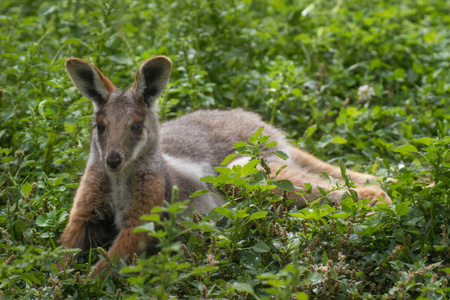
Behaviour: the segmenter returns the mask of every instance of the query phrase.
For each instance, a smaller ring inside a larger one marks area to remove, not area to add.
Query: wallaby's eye
[[[96,123],[97,130],[99,134],[103,134],[105,130],[105,125],[101,123]]]
[[[143,125],[139,123],[133,123],[131,126],[131,131],[134,133],[138,134],[142,133],[143,129]]]

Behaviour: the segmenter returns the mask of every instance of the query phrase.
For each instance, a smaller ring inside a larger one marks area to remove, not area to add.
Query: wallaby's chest
[[[109,197],[107,197],[107,203],[114,217],[114,223],[116,227],[120,232],[125,226],[124,214],[131,206],[133,202],[133,185],[130,179],[125,177],[119,176],[115,177],[111,176],[110,179],[111,188]]]

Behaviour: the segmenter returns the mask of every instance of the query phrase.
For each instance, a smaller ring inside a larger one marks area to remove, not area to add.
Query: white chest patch
[[[109,204],[114,216],[114,222],[118,230],[120,231],[124,229],[124,224],[123,215],[124,211],[128,208],[132,200],[131,198],[130,187],[126,185],[127,179],[120,176],[116,176],[112,175],[114,176],[110,176],[111,184],[112,187],[111,200]]]

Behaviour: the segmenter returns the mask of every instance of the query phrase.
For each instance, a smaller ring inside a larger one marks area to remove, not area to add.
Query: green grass
[[[220,1],[105,1],[83,0],[40,1],[2,0],[0,6],[0,297],[8,298],[129,298],[232,299],[378,299],[446,299],[450,297],[450,244],[448,240],[450,208],[449,136],[450,58],[450,4],[447,0],[361,1],[340,0],[332,1],[244,0]],[[241,187],[243,202],[228,196],[229,206],[214,211],[208,216],[192,215],[188,220],[176,221],[176,216],[184,209],[181,203],[166,208],[173,218],[155,221],[167,230],[158,233],[148,225],[147,230],[161,239],[161,253],[157,256],[138,259],[135,267],[118,262],[119,278],[89,279],[90,265],[100,255],[94,250],[86,259],[75,262],[64,272],[57,272],[55,262],[65,250],[57,249],[57,240],[66,224],[73,197],[89,151],[92,104],[76,91],[64,68],[64,60],[69,57],[80,57],[92,62],[120,88],[130,86],[140,62],[154,55],[166,55],[173,61],[173,70],[169,87],[160,102],[161,120],[169,119],[196,109],[240,107],[260,113],[266,121],[282,128],[294,143],[324,160],[363,172],[396,177],[397,183],[382,182],[394,203],[371,206],[367,201],[353,202],[354,195],[348,195],[341,209],[313,202],[306,209],[284,210],[289,199],[274,212],[270,200],[280,200],[270,192],[274,183],[250,166],[244,170],[231,170],[214,180],[219,186],[231,181]],[[367,84],[375,90],[373,97],[360,97],[357,89]]]

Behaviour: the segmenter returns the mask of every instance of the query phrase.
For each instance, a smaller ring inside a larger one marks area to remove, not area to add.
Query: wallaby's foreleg
[[[62,235],[59,241],[60,244],[66,248],[80,248],[86,251],[90,244],[89,241],[84,240],[88,237],[87,230],[90,222],[97,222],[105,218],[105,213],[102,209],[106,205],[101,201],[104,201],[109,188],[108,183],[96,167],[90,167],[85,173],[82,178],[74,200],[73,208],[70,213],[69,222]],[[99,241],[90,241],[94,243]]]
[[[68,249],[75,248],[79,248],[83,251],[88,250],[91,245],[100,244],[104,238],[98,235],[90,234],[96,231],[94,224],[105,219],[106,214],[101,208],[105,206],[101,201],[105,198],[108,188],[107,182],[96,167],[89,167],[86,171],[82,178],[74,200],[73,208],[70,213],[70,217],[69,222],[59,240],[59,244]]]
[[[341,179],[341,171],[339,167],[329,164],[302,150],[291,146],[289,149],[289,156],[290,160],[300,167],[317,174],[322,175],[323,172],[327,173],[330,176],[337,179]],[[346,173],[356,185],[364,185],[368,182],[379,179],[378,177],[353,171],[347,170]]]

